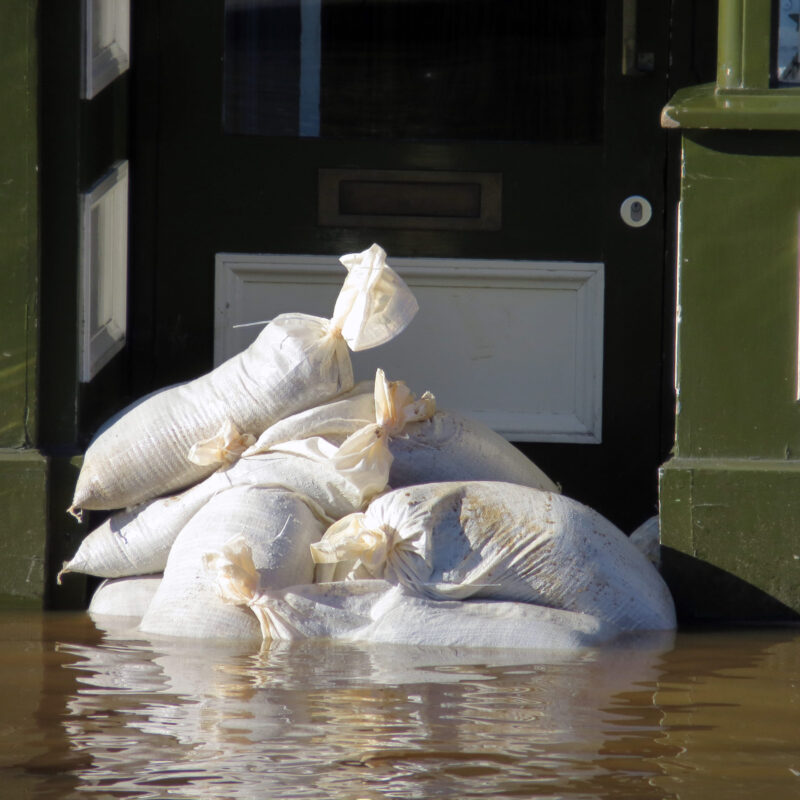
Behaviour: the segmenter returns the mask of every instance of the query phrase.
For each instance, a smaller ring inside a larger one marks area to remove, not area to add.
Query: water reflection
[[[800,759],[796,736],[800,719],[800,634],[796,631],[692,633],[568,655],[303,642],[258,649],[249,644],[227,645],[147,638],[113,626],[101,632],[77,622],[54,629],[30,630],[16,642],[0,624],[4,642],[0,673],[15,674],[20,697],[38,703],[34,721],[15,700],[3,717],[4,729],[13,732],[17,748],[5,751],[3,766],[24,771],[36,797],[104,797],[271,798],[589,797],[642,798],[746,797],[764,789],[776,798],[795,797],[800,786]]]
[[[165,790],[175,797],[368,797],[503,796],[573,785],[578,795],[610,772],[596,756],[619,735],[608,731],[607,707],[615,695],[640,681],[656,682],[660,654],[671,645],[671,635],[637,647],[589,651],[568,655],[400,647],[321,643],[279,644],[254,652],[244,647],[141,638],[110,630],[101,645],[64,645],[80,659],[69,667],[78,672],[78,689],[69,702],[65,728],[74,748],[92,752],[93,765],[80,773],[83,783],[108,792]]]

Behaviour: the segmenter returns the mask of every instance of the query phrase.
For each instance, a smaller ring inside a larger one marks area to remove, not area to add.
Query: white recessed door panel
[[[389,262],[406,281],[419,301],[420,311],[407,330],[388,345],[352,355],[357,380],[373,378],[377,366],[385,370],[389,379],[402,379],[416,392],[432,390],[440,407],[460,410],[484,422],[511,440],[600,443],[602,422],[603,265],[599,263],[389,258]],[[216,256],[215,360],[217,364],[241,350],[256,338],[263,322],[285,312],[302,312],[329,318],[346,272],[335,257],[284,255],[244,255],[223,253]]]

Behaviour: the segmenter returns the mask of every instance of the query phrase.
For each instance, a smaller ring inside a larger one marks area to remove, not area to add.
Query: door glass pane
[[[776,51],[777,59],[775,78],[779,84],[800,84],[800,0],[779,0],[777,32],[778,38]]]
[[[450,140],[496,140],[596,142],[602,139],[604,2],[592,0],[309,0],[226,0],[223,121],[227,133],[285,136]]]

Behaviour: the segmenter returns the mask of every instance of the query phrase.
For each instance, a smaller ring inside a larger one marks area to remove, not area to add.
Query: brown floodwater
[[[0,613],[0,675],[3,691],[0,731],[1,797],[16,798],[377,798],[753,798],[800,798],[800,628],[696,630],[571,654],[427,649],[309,642],[268,648],[137,638],[124,630],[98,629],[85,613]]]

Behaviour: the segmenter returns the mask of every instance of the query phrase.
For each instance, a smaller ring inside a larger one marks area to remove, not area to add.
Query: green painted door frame
[[[800,219],[800,89],[770,87],[770,40],[772,4],[766,0],[720,0],[717,82],[680,91],[662,112],[664,126],[681,128],[682,168],[679,218],[676,381],[676,432],[673,456],[660,471],[660,505],[664,570],[684,620],[784,620],[800,618],[800,400],[798,381],[798,223]]]

